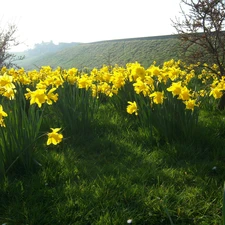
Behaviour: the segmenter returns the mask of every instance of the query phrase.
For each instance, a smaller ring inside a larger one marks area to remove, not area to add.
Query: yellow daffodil
[[[150,66],[146,71],[149,75],[154,76],[159,76],[161,72],[161,70],[157,65],[156,67],[154,62],[153,65]]]
[[[181,81],[177,82],[173,82],[171,86],[168,88],[167,87],[167,91],[172,92],[173,96],[179,95],[180,94],[182,89],[181,82]]]
[[[186,87],[182,87],[181,90],[180,94],[179,95],[178,99],[180,99],[184,101],[189,100],[190,96],[190,90],[185,86]]]
[[[83,88],[87,89],[86,90],[92,86],[92,81],[88,75],[86,74],[83,75],[79,78],[78,79],[77,83],[78,81],[78,87],[82,89]]]
[[[5,127],[4,118],[5,117],[7,117],[8,116],[6,112],[3,111],[3,108],[1,104],[0,106],[0,125],[1,127]]]
[[[129,106],[128,104],[127,109],[127,113],[131,114],[135,113],[135,115],[139,115],[138,114],[137,110],[138,111],[137,105],[135,101],[134,102],[128,101]]]
[[[48,136],[47,145],[54,144],[52,145],[56,145],[58,144],[62,141],[63,137],[63,135],[58,133],[61,129],[62,128],[51,128],[52,132],[48,133],[47,136]]]
[[[106,95],[107,96],[112,97],[113,95],[111,86],[107,83],[105,82],[101,82],[97,87],[97,91],[100,93],[102,93]]]
[[[6,73],[2,76],[0,76],[0,87],[9,88],[15,88],[15,85],[13,83],[13,77],[6,74]]]
[[[112,77],[111,76],[111,80],[113,84],[113,86],[119,89],[120,88],[123,86],[124,86],[125,82],[125,78],[122,73],[114,73]]]
[[[144,67],[143,66],[142,67],[140,63],[136,62],[135,63],[131,63],[127,64],[127,68],[129,72],[130,70],[129,80],[132,81],[137,81],[135,80],[139,77],[142,79],[144,79],[146,72]]]
[[[196,104],[196,100],[192,99],[187,100],[189,101],[184,101],[185,106],[186,104],[186,109],[192,110],[193,111],[195,106],[199,106]]]
[[[162,104],[165,97],[164,96],[164,92],[161,92],[157,91],[153,93],[149,96],[152,97],[153,97],[153,102],[156,104]]]
[[[14,95],[16,91],[15,90],[15,86],[13,82],[13,77],[9,75],[5,72],[4,75],[0,76],[0,93],[1,95],[6,97],[11,100],[12,99],[14,99]]]
[[[30,97],[30,105],[34,104],[35,103],[37,104],[40,109],[42,105],[42,104],[45,103],[46,99],[47,100],[46,92],[45,94],[46,90],[44,89],[38,89],[34,91],[31,91],[29,88],[25,89],[29,92],[25,94],[26,99],[29,99]]]
[[[223,94],[222,89],[221,89],[217,87],[216,87],[212,89],[209,95],[211,96],[212,94],[215,99],[221,98]]]
[[[169,69],[168,75],[169,73],[169,78],[173,81],[179,77],[181,73],[181,72],[180,68],[172,67]]]
[[[147,96],[149,94],[150,90],[149,86],[139,78],[137,78],[136,82],[133,84],[135,92],[138,94],[143,93],[144,96]]]
[[[53,93],[56,89],[57,88],[53,88],[50,90],[49,91],[47,94],[47,101],[46,99],[47,103],[47,104],[52,105],[52,101],[56,102],[58,99],[58,94],[57,93]]]
[[[7,88],[9,89],[6,89],[4,93],[2,95],[6,97],[11,100],[15,98],[15,94],[16,90],[11,88]]]

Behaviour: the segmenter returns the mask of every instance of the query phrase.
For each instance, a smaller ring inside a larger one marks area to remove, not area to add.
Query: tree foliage
[[[182,42],[183,57],[190,63],[196,62],[200,62],[209,64],[217,64],[219,67],[219,72],[214,71],[219,77],[225,75],[225,33],[224,29],[225,23],[225,0],[181,0],[181,4],[180,4],[182,19],[177,18],[173,21],[172,19],[173,26],[176,30],[179,38]]]
[[[16,60],[21,60],[25,57],[21,56],[18,56],[8,51],[13,47],[17,46],[21,43],[19,41],[18,43],[16,36],[17,30],[17,26],[14,24],[10,24],[6,27],[8,28],[0,28],[0,68],[2,68],[4,66],[8,67],[6,68],[13,67],[17,67],[17,65],[15,63]]]

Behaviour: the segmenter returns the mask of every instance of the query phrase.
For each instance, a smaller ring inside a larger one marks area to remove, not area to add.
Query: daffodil
[[[178,78],[181,73],[181,72],[180,68],[172,67],[169,69],[169,78],[173,81]]]
[[[127,113],[131,114],[135,113],[135,115],[138,115],[138,111],[137,113],[138,109],[137,105],[135,101],[134,102],[128,101],[129,106],[128,104],[127,109]]]
[[[124,86],[125,82],[125,78],[122,73],[118,73],[118,71],[116,74],[115,72],[111,78],[111,80],[113,84],[113,86],[117,88],[122,88],[120,87]]]
[[[9,89],[6,89],[4,93],[2,95],[6,97],[11,100],[15,98],[15,94],[16,90],[11,88],[7,88]]]
[[[223,93],[221,88],[216,87],[212,89],[209,95],[211,96],[212,94],[214,98],[217,99],[222,97]]]
[[[86,74],[82,75],[79,79],[78,77],[78,87],[81,88],[85,88],[87,91],[92,85],[92,81],[88,75]]]
[[[99,84],[97,88],[98,92],[103,93],[107,96],[112,97],[113,95],[111,86],[107,83],[105,82],[103,82]]]
[[[15,90],[15,86],[13,82],[13,77],[9,75],[6,73],[5,72],[3,76],[0,76],[0,93],[1,95],[6,97],[10,99],[14,99]]]
[[[128,71],[130,72],[129,79],[131,82],[133,81],[137,81],[136,80],[139,76],[141,79],[145,79],[144,78],[146,74],[145,68],[143,66],[142,67],[140,63],[136,62],[134,63],[128,63],[127,66]]]
[[[190,90],[185,86],[186,87],[182,87],[181,90],[181,91],[178,98],[179,99],[186,101],[189,100],[190,96]]]
[[[164,92],[161,92],[157,91],[153,93],[149,96],[152,97],[153,97],[153,102],[156,104],[162,104],[165,97],[164,96]]]
[[[57,88],[53,88],[50,90],[49,91],[47,94],[47,101],[46,99],[47,103],[47,104],[52,105],[52,101],[56,102],[58,99],[58,94],[57,93],[53,93],[56,89]]]
[[[167,91],[172,92],[173,96],[179,95],[181,92],[182,88],[181,81],[177,82],[173,82],[171,86],[168,88],[167,87]]]
[[[192,99],[187,100],[189,101],[184,101],[185,106],[186,104],[186,109],[192,110],[193,111],[195,106],[199,106],[196,104],[196,100]]]
[[[155,66],[156,62],[154,63],[152,63],[154,64],[150,66],[146,71],[149,75],[154,76],[159,76],[161,72],[161,69],[157,66]]]
[[[15,85],[13,83],[13,77],[8,75],[8,74],[5,73],[3,76],[0,76],[0,87],[3,87],[7,89],[10,88],[15,88]]]
[[[6,112],[3,111],[3,108],[1,104],[0,107],[0,126],[5,127],[4,118],[5,117],[7,117],[8,116]]]
[[[47,145],[54,144],[52,145],[56,145],[58,144],[62,141],[63,137],[63,135],[58,133],[61,129],[62,128],[51,128],[52,132],[48,133],[47,136],[48,136]]]
[[[137,78],[136,82],[133,84],[135,92],[138,94],[143,93],[144,96],[147,96],[149,94],[150,90],[149,86],[139,78]]]
[[[25,89],[29,92],[25,94],[26,99],[29,99],[30,97],[30,105],[34,104],[34,103],[38,104],[38,107],[41,108],[42,104],[45,103],[46,99],[47,100],[46,92],[45,94],[46,90],[44,89],[38,89],[34,91],[31,91],[29,88]]]

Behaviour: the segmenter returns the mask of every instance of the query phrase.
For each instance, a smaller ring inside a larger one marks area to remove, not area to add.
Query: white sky
[[[30,48],[36,43],[47,42],[52,40],[56,45],[59,42],[82,42],[84,43],[105,40],[151,36],[174,34],[175,30],[172,26],[171,19],[175,19],[176,16],[179,16],[180,8],[179,6],[180,0],[5,0],[1,1],[0,20],[0,27],[9,22],[16,24],[18,28],[17,39],[27,45],[22,45],[16,50],[23,50],[28,47]]]

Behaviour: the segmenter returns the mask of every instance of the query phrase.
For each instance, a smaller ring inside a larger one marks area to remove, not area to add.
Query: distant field
[[[18,65],[25,68],[26,70],[35,69],[38,67],[45,65],[49,65],[54,68],[60,66],[67,69],[73,67],[81,69],[85,67],[90,69],[96,67],[100,67],[104,64],[109,65],[113,65],[117,64],[123,66],[127,64],[125,63],[139,61],[145,68],[152,64],[153,60],[157,62],[157,64],[161,64],[165,61],[172,59],[179,59],[179,42],[176,35],[169,35],[165,36],[147,37],[139,38],[127,39],[113,40],[90,43],[79,43],[71,47],[66,47],[63,49],[58,50],[52,53],[47,52],[43,54],[43,52],[36,49],[28,51],[32,54],[27,55],[27,52],[18,53],[21,55],[25,54],[26,58],[22,61],[18,62]],[[36,50],[35,55],[31,52]]]

